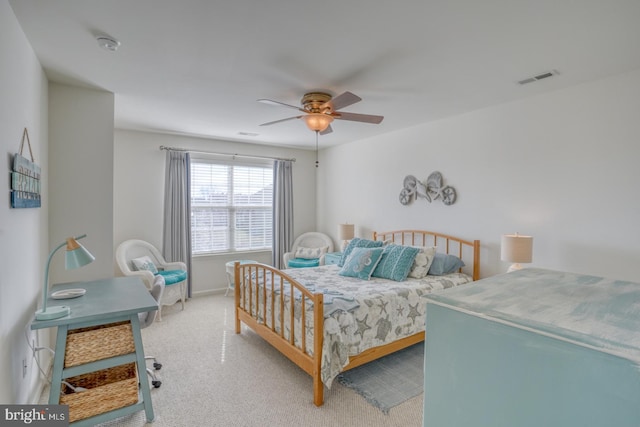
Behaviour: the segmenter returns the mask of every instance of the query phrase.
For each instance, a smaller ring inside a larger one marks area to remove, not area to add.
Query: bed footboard
[[[241,322],[244,323],[313,378],[314,396],[314,404],[320,406],[323,402],[324,386],[321,380],[321,368],[323,337],[323,295],[312,293],[285,273],[270,266],[258,263],[244,263],[236,262],[234,267],[235,275],[235,334],[241,333]],[[309,330],[309,324],[313,324],[313,329]]]

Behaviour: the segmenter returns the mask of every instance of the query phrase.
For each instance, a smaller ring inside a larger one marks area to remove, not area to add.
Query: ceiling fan
[[[261,124],[260,126],[266,126],[294,119],[303,119],[310,130],[317,132],[323,135],[332,132],[331,122],[335,119],[362,122],[367,123],[378,124],[383,120],[383,116],[352,113],[337,111],[343,108],[361,101],[361,97],[347,91],[333,98],[330,94],[322,92],[311,92],[307,93],[302,97],[301,102],[302,107],[292,105],[268,99],[258,99],[259,102],[278,106],[282,106],[295,109],[305,114],[269,122]]]

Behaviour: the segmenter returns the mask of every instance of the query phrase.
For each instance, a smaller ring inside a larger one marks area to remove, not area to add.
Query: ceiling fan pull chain
[[[319,164],[318,157],[318,139],[319,131],[315,131],[316,137],[316,158],[315,165],[317,169]]]

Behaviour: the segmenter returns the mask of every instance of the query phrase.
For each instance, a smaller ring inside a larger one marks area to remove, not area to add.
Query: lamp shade
[[[339,240],[350,240],[354,238],[354,224],[340,224],[338,230]]]
[[[533,237],[529,236],[520,235],[516,233],[512,235],[503,235],[501,243],[501,260],[516,263],[530,263],[532,260],[532,251]]]
[[[309,129],[313,131],[320,132],[326,130],[333,120],[333,117],[329,115],[321,113],[309,113],[302,117],[306,124]]]
[[[533,237],[529,236],[520,235],[516,233],[512,235],[503,235],[501,242],[501,260],[513,263],[507,271],[511,272],[522,268],[519,263],[530,263],[532,260],[532,251]]]
[[[96,259],[85,247],[78,243],[76,239],[68,238],[67,241],[67,245],[65,255],[65,266],[66,270],[79,268],[92,262]]]

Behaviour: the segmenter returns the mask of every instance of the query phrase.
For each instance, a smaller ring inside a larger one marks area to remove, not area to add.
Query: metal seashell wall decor
[[[403,184],[404,188],[400,191],[399,200],[402,205],[408,205],[415,199],[422,198],[426,199],[429,203],[436,199],[440,198],[445,205],[451,205],[455,203],[457,194],[455,189],[448,185],[443,187],[443,181],[442,174],[436,171],[431,173],[428,177],[425,184],[412,175],[407,175],[404,179]]]

